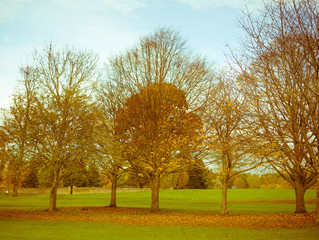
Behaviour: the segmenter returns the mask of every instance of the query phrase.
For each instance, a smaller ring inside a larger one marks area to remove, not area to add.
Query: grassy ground
[[[273,213],[292,213],[295,209],[295,196],[293,190],[283,189],[230,189],[228,193],[229,208],[230,214],[250,214]],[[208,213],[220,213],[221,190],[166,190],[160,192],[160,206],[162,210],[176,211],[181,212]],[[6,196],[2,194],[0,197],[0,209],[47,209],[49,202],[49,197],[47,194],[33,195],[24,195],[16,197]],[[76,195],[58,195],[57,202],[58,207],[107,206],[110,199],[110,194],[78,194]],[[130,192],[118,193],[117,198],[118,206],[125,207],[150,208],[151,193],[147,190],[142,192]],[[306,208],[310,212],[315,209],[314,201],[316,198],[316,190],[308,190],[305,195],[305,201],[312,201],[312,204],[306,204]]]
[[[167,240],[172,239],[197,239],[195,240],[207,239],[270,239],[274,240],[279,239],[295,240],[306,239],[318,239],[319,233],[319,229],[258,229],[232,228],[198,227],[170,226],[137,226],[108,223],[90,222],[36,221],[26,221],[8,220],[6,221],[0,221],[0,239],[31,239],[35,240],[40,239],[88,239],[92,240],[99,239],[111,239],[115,240],[120,239],[128,239],[132,240],[137,239],[150,239],[154,240],[159,239],[163,239]]]
[[[220,211],[221,190],[173,190],[161,191],[160,198],[161,214],[153,215],[146,210],[150,207],[150,192],[130,192],[118,194],[118,206],[124,207],[116,212],[109,208],[102,208],[109,203],[110,194],[94,194],[58,195],[57,205],[61,210],[53,216],[44,211],[48,206],[49,196],[45,194],[37,195],[24,195],[15,197],[0,195],[0,220],[0,239],[133,239],[318,239],[319,229],[314,227],[308,222],[313,220],[313,215],[303,215],[287,214],[295,212],[294,190],[244,189],[246,190],[233,189],[229,191],[229,208],[231,215],[226,217],[217,215]],[[316,196],[316,191],[307,191],[305,197],[308,202],[306,206],[309,212],[315,208],[314,200]],[[284,224],[280,225],[269,228],[274,223],[282,220]],[[95,208],[81,208],[86,206],[95,206]],[[295,222],[297,227],[302,229],[294,229]],[[307,223],[299,225],[300,221]],[[140,210],[133,210],[140,207]],[[242,223],[247,220],[247,224]]]

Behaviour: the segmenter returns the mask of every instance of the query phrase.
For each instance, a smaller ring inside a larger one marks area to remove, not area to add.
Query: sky
[[[109,57],[123,52],[137,43],[140,37],[150,34],[160,27],[171,27],[180,32],[182,38],[187,41],[187,46],[196,53],[204,55],[218,66],[226,63],[225,55],[228,51],[227,44],[232,48],[240,47],[238,43],[241,32],[238,22],[243,10],[247,8],[251,11],[260,7],[261,0],[0,0],[0,108],[8,108],[10,104],[10,97],[18,86],[19,74],[19,68],[31,62],[32,58],[32,52],[36,49],[40,50],[49,43],[62,47],[66,45],[82,49],[87,49],[91,50],[99,55],[101,66],[108,61]]]

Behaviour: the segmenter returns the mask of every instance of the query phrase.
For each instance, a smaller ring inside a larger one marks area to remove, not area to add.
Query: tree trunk
[[[299,179],[296,179],[295,186],[294,185],[295,190],[296,202],[296,209],[295,213],[305,213],[308,211],[306,211],[304,198],[305,190],[304,186],[302,184]]]
[[[73,192],[73,185],[71,185],[70,188],[70,193],[72,196]]]
[[[52,212],[57,211],[56,203],[57,193],[57,184],[55,184],[51,187],[50,192],[50,196],[49,211],[48,209],[49,213],[54,213]]]
[[[116,207],[116,198],[117,182],[117,175],[113,175],[112,178],[112,182],[111,195],[111,199],[109,207]]]
[[[143,187],[142,183],[138,180],[137,181],[137,186],[136,184],[137,188],[143,188]]]
[[[319,225],[319,173],[318,171],[319,169],[317,169],[317,193],[316,208],[316,219],[315,223],[318,227]]]
[[[149,211],[154,212],[158,212],[160,211],[159,204],[159,197],[160,181],[160,177],[161,176],[155,175],[153,179],[151,179],[151,185],[152,197],[151,210]]]
[[[228,214],[227,205],[227,196],[228,180],[228,176],[227,174],[223,174],[222,185],[222,195],[221,210],[221,214]]]
[[[12,196],[16,196],[14,197],[18,196],[18,185],[16,180],[13,184],[13,191]]]

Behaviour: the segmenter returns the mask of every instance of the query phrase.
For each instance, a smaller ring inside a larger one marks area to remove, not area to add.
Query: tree
[[[261,182],[260,177],[256,174],[252,174],[248,176],[247,179],[247,183],[249,188],[255,189],[259,189],[261,186]]]
[[[87,178],[87,186],[92,187],[101,187],[100,173],[99,170],[98,166],[95,165],[97,164],[91,163],[88,165]]]
[[[0,183],[3,179],[3,175],[4,171],[7,161],[6,151],[6,147],[8,140],[8,139],[4,131],[3,129],[2,131],[2,126],[0,126]]]
[[[37,98],[37,115],[34,121],[32,138],[36,148],[36,155],[42,162],[44,171],[42,171],[50,181],[50,195],[49,212],[56,211],[56,203],[57,189],[61,182],[64,173],[68,166],[73,166],[72,162],[77,161],[81,158],[85,158],[90,153],[91,147],[91,138],[95,117],[96,106],[91,99],[89,90],[92,83],[97,77],[96,73],[97,57],[89,51],[77,51],[66,47],[59,50],[51,44],[44,48],[42,52],[34,51],[32,64],[28,67],[30,78],[38,87]]]
[[[127,166],[127,162],[123,153],[124,147],[122,139],[118,130],[118,124],[117,119],[119,112],[119,110],[122,106],[123,102],[122,98],[123,98],[122,94],[116,86],[113,86],[107,83],[102,82],[97,90],[97,94],[99,105],[99,113],[98,124],[96,125],[95,136],[96,153],[93,159],[96,163],[111,182],[111,198],[109,207],[116,207],[116,193],[118,181]]]
[[[39,179],[39,173],[40,167],[38,163],[34,160],[32,160],[28,162],[26,169],[26,175],[22,183],[22,187],[29,188],[35,188],[39,187],[40,184]]]
[[[87,178],[88,172],[86,168],[86,161],[81,157],[80,157],[74,161],[70,162],[66,169],[65,167],[64,173],[62,179],[64,188],[65,187],[70,187],[70,194],[73,194],[73,188],[74,186],[79,187],[84,187],[88,185],[88,180]]]
[[[29,68],[21,68],[22,84],[21,89],[17,91],[17,93],[13,95],[13,101],[8,112],[5,112],[2,130],[7,139],[5,150],[5,156],[7,159],[7,173],[13,186],[13,196],[18,196],[18,188],[21,184],[23,179],[23,175],[26,168],[27,164],[31,159],[32,141],[31,142],[32,128],[32,119],[36,110],[35,106],[36,100],[37,85],[30,79]]]
[[[265,173],[267,174],[263,174],[260,178],[260,183],[262,184],[263,188],[271,189],[272,188],[277,188],[279,187],[279,183],[281,179],[280,175],[279,174],[269,173]]]
[[[249,97],[259,130],[253,133],[264,142],[265,156],[269,164],[286,180],[294,187],[296,195],[296,213],[306,212],[304,200],[304,192],[315,183],[316,169],[318,158],[318,123],[319,119],[318,104],[318,48],[318,5],[316,1],[308,0],[274,0],[265,4],[263,9],[256,16],[248,12],[240,23],[248,38],[243,41],[244,53],[241,59],[236,58],[237,65],[240,75],[239,79],[241,83],[243,91]]]
[[[160,180],[164,174],[175,170],[178,166],[175,159],[180,158],[177,151],[182,151],[181,144],[184,140],[184,146],[190,144],[191,137],[187,141],[183,134],[190,126],[186,127],[181,121],[182,119],[189,122],[190,118],[196,119],[197,112],[201,110],[207,98],[204,97],[209,87],[212,76],[210,67],[203,58],[194,56],[191,52],[186,52],[185,43],[176,32],[170,29],[160,29],[154,33],[140,39],[139,44],[129,50],[125,54],[116,56],[109,62],[107,82],[118,89],[123,94],[122,103],[123,109],[122,118],[117,121],[125,123],[122,130],[127,133],[126,139],[132,153],[127,154],[127,158],[138,171],[149,177],[152,190],[152,202],[151,211],[159,211],[159,194]],[[198,124],[197,119],[194,124]]]
[[[128,168],[123,174],[125,178],[125,183],[130,187],[142,188],[150,186],[149,185],[149,180],[142,174],[144,173],[139,173],[135,171],[131,168]]]
[[[159,211],[159,193],[160,181],[165,175],[186,167],[190,155],[189,151],[199,144],[198,134],[201,129],[201,122],[200,118],[192,113],[187,112],[187,104],[184,92],[173,85],[168,83],[150,85],[142,89],[140,93],[132,95],[127,101],[118,121],[126,138],[125,142],[128,150],[127,154],[129,155],[128,160],[132,168],[146,176],[150,181],[152,192],[152,211]]]
[[[191,189],[204,189],[207,187],[206,184],[205,178],[207,173],[207,169],[205,167],[204,163],[202,159],[194,159],[194,162],[190,163],[186,170],[188,177],[188,182],[186,188]]]
[[[248,185],[246,181],[243,177],[242,175],[237,175],[234,180],[233,185],[233,187],[234,185],[236,189],[245,189],[249,186]]]
[[[238,174],[255,168],[261,165],[262,161],[256,154],[258,151],[258,143],[247,133],[251,126],[249,106],[246,98],[240,94],[234,81],[223,76],[222,75],[216,83],[215,90],[209,98],[209,109],[205,117],[206,135],[207,135],[206,144],[211,154],[208,156],[211,158],[206,161],[219,172],[222,184],[222,193],[221,214],[228,214],[227,205],[227,189],[229,184],[229,180]]]

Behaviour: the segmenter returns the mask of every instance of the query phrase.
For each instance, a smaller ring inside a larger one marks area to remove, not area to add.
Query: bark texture
[[[221,210],[221,214],[225,214],[224,215],[228,214],[227,203],[227,191],[228,181],[228,177],[226,174],[223,176],[222,189],[222,195]]]
[[[116,197],[117,181],[117,175],[113,175],[112,178],[112,182],[111,195],[111,199],[109,207],[117,207],[116,202]]]
[[[295,213],[305,213],[307,212],[305,206],[304,196],[306,189],[304,185],[303,185],[299,179],[296,179],[294,189],[295,187],[296,204],[296,208]]]
[[[50,192],[50,196],[49,211],[48,209],[49,213],[54,213],[52,212],[57,211],[56,199],[57,197],[57,185],[55,184],[51,187]]]
[[[160,181],[160,177],[157,175],[155,175],[151,181],[152,185],[151,187],[152,195],[151,212],[158,212],[160,211],[159,204],[159,199]]]

